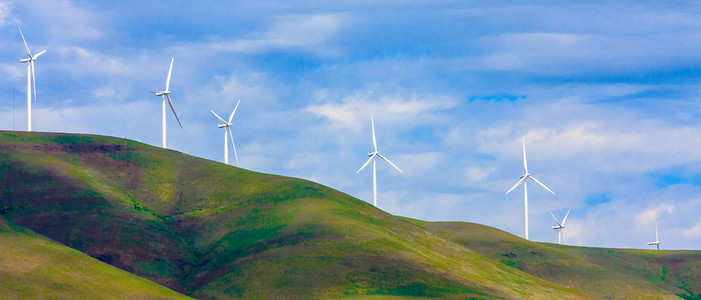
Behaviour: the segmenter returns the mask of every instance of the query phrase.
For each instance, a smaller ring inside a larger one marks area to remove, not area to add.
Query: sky
[[[167,135],[169,149],[223,162],[223,131],[209,109],[227,117],[240,99],[232,128],[241,167],[254,171],[298,177],[315,181],[372,203],[372,169],[356,173],[372,150],[370,114],[374,116],[379,151],[405,172],[401,173],[378,160],[378,208],[397,215],[433,221],[465,221],[486,224],[523,237],[523,187],[504,195],[523,173],[522,138],[526,144],[529,172],[555,192],[554,196],[532,182],[528,185],[530,238],[535,241],[558,242],[551,211],[560,219],[571,208],[564,234],[569,245],[647,249],[658,223],[662,249],[701,249],[701,51],[701,6],[695,1],[508,1],[294,1],[0,1],[0,130],[26,130],[26,65],[18,61],[27,56],[17,27],[21,27],[33,53],[48,49],[36,62],[37,101],[32,105],[33,131],[85,133],[124,137],[157,146],[161,145],[161,99],[151,92],[163,89],[171,57],[174,61],[170,94],[183,129],[168,110]],[[235,161],[230,147],[230,163]]]

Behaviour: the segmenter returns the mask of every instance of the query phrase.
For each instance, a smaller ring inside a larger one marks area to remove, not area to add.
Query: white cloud
[[[2,73],[3,74],[5,78],[13,78],[15,79],[20,78],[24,78],[25,81],[26,79],[26,68],[24,65],[14,64],[10,64],[0,63],[0,73]]]
[[[93,90],[92,93],[92,97],[97,98],[105,98],[112,99],[116,97],[117,96],[117,92],[115,90],[108,87],[101,87],[103,88],[98,88]]]
[[[3,26],[17,23],[17,19],[16,18],[12,13],[13,6],[11,2],[6,2],[2,1],[4,2],[0,2],[0,26]]]
[[[634,219],[636,224],[643,225],[647,225],[654,224],[658,221],[661,214],[666,212],[666,213],[670,214],[674,212],[674,205],[670,204],[663,204],[658,206],[651,208],[646,209],[636,214]]]
[[[276,23],[271,28],[264,32],[251,34],[257,38],[247,39],[242,39],[231,42],[218,43],[213,45],[213,49],[221,51],[230,51],[246,53],[258,53],[268,51],[274,49],[299,49],[327,56],[334,56],[339,54],[339,50],[328,44],[330,40],[340,31],[343,21],[342,15],[322,14],[314,15],[290,15],[277,17]]]
[[[398,94],[378,94],[374,88],[364,91],[357,91],[352,95],[344,97],[340,104],[331,103],[307,106],[306,111],[327,118],[335,127],[359,130],[367,120],[366,119],[371,113],[375,114],[375,124],[380,118],[384,122],[397,123],[405,125],[410,124],[415,126],[420,123],[422,119],[426,119],[426,113],[449,109],[457,106],[454,102],[446,97],[430,95],[424,96],[413,94],[406,95]]]
[[[496,167],[491,166],[482,168],[480,167],[468,166],[465,171],[466,176],[468,180],[475,181],[483,181],[488,178],[489,175],[493,173],[496,169]]]
[[[357,105],[345,105],[341,106],[332,104],[323,104],[325,105],[312,106],[307,108],[307,111],[326,118],[330,120],[338,126],[351,129],[358,130],[362,127],[357,115],[362,115],[361,110],[365,110],[363,108]]]
[[[132,76],[144,70],[148,64],[144,57],[116,57],[107,55],[93,50],[75,46],[58,46],[51,50],[61,59],[53,59],[58,62],[55,67],[73,72],[75,76],[98,76],[102,77],[115,76]],[[48,50],[46,54],[51,54]]]
[[[683,234],[690,238],[697,238],[695,239],[701,238],[701,222],[698,222],[694,227],[687,229],[683,230]]]
[[[36,28],[40,28],[54,40],[61,41],[62,44],[70,40],[92,40],[104,37],[105,33],[101,28],[106,16],[102,13],[87,10],[85,6],[77,6],[67,0],[43,1],[34,0],[21,2],[27,9],[32,18],[40,22]]]

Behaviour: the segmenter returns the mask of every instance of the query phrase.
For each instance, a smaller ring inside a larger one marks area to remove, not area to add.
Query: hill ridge
[[[3,217],[115,266],[198,298],[330,298],[370,295],[393,295],[402,297],[481,298],[593,298],[602,296],[563,282],[554,283],[547,277],[479,250],[485,248],[463,243],[448,231],[434,228],[429,223],[390,215],[346,194],[306,180],[254,172],[125,139],[101,136],[51,133],[0,132],[0,208]],[[654,288],[653,295],[673,296],[673,292]]]

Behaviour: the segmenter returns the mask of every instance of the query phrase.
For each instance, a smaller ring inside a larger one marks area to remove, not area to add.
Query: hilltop
[[[698,269],[701,251],[678,253],[669,251],[619,250],[570,247],[530,242],[486,226],[466,223],[432,223],[393,216],[355,198],[319,184],[299,179],[258,173],[129,140],[102,136],[53,133],[2,132],[0,138],[0,217],[15,226],[26,228],[108,264],[196,298],[328,298],[391,295],[399,297],[484,298],[592,298],[635,295],[650,297],[698,296],[701,291]],[[619,283],[632,285],[630,289],[614,289]],[[622,268],[632,262],[639,263],[640,267]],[[620,275],[625,275],[621,281],[608,282]]]

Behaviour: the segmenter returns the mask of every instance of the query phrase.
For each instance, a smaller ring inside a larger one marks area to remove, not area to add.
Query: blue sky
[[[695,2],[578,1],[480,2],[452,1],[209,1],[205,2],[175,1],[0,1],[0,129],[13,129],[12,88],[16,88],[14,129],[26,130],[26,68],[18,60],[26,56],[17,27],[21,26],[33,52],[49,49],[36,63],[38,100],[33,106],[33,130],[105,134],[160,145],[160,99],[149,92],[163,88],[170,57],[175,57],[171,86],[173,102],[185,129],[181,130],[172,115],[168,116],[168,148],[214,160],[223,161],[222,131],[209,110],[228,116],[237,100],[242,100],[232,126],[242,168],[313,180],[371,202],[371,171],[356,172],[372,150],[369,113],[374,113],[379,150],[406,172],[401,174],[381,162],[378,166],[378,205],[389,213],[428,220],[456,220],[487,224],[522,236],[523,227],[523,189],[504,195],[523,172],[520,140],[525,137],[530,172],[558,194],[554,196],[533,184],[529,185],[530,237],[537,241],[557,242],[550,211],[560,217],[572,207],[566,230],[567,242],[576,245],[641,248],[654,238],[655,222],[659,223],[662,249],[701,249],[701,107],[698,99],[701,92],[701,7]]]

